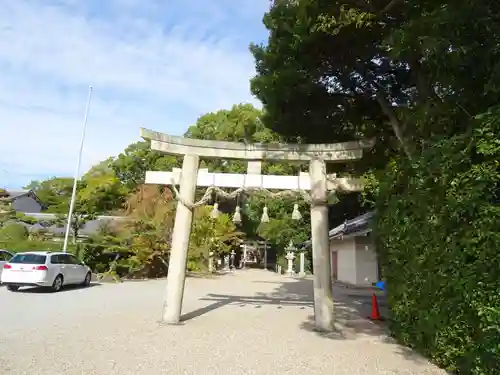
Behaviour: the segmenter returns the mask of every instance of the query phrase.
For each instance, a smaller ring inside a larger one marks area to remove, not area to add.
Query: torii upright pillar
[[[163,323],[176,324],[180,322],[184,292],[188,250],[193,217],[192,209],[179,201],[177,204],[176,213],[172,237],[170,257],[167,278],[166,296],[164,302],[165,303],[162,314]],[[199,164],[199,156],[191,154],[185,154],[181,171],[180,192],[181,196],[184,201],[193,202],[195,198],[196,187]]]
[[[333,326],[334,313],[333,312],[333,301],[332,290],[330,250],[329,244],[328,205],[328,197],[326,167],[324,160],[318,159],[311,159],[309,170],[311,182],[311,199],[310,214],[311,224],[312,256],[314,276],[314,312],[316,328],[323,331],[329,331]]]
[[[328,234],[328,209],[327,204],[328,190],[360,190],[348,188],[354,179],[339,179],[329,180],[326,174],[326,162],[343,162],[362,158],[363,149],[373,147],[373,141],[358,141],[334,144],[302,145],[297,144],[279,145],[246,144],[234,142],[199,140],[172,136],[141,128],[141,136],[145,139],[151,140],[151,148],[164,153],[184,156],[182,171],[164,172],[146,172],[146,183],[167,184],[173,183],[180,186],[181,200],[178,205],[172,240],[171,254],[167,284],[167,294],[163,317],[165,323],[175,324],[180,321],[184,288],[186,263],[193,212],[184,203],[193,202],[196,186],[209,186],[213,185],[223,188],[260,188],[284,190],[311,190],[311,219],[314,279],[314,306],[316,329],[323,331],[331,331],[334,322],[330,257]],[[251,161],[247,175],[202,172],[198,170],[199,157],[246,160]],[[309,176],[267,176],[261,174],[259,162],[264,160],[310,162]]]

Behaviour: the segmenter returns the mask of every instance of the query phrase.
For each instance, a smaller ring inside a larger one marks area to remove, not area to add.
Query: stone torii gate
[[[330,254],[328,235],[328,190],[360,191],[362,187],[360,179],[338,178],[326,175],[326,163],[361,159],[364,149],[373,147],[374,141],[359,141],[331,144],[289,144],[285,145],[273,144],[249,144],[230,142],[192,139],[173,136],[141,128],[141,137],[151,141],[151,149],[168,154],[183,156],[182,169],[169,172],[159,172],[147,171],[145,183],[180,186],[180,194],[172,237],[170,260],[167,281],[166,302],[163,312],[163,323],[176,324],[180,322],[185,281],[185,273],[190,234],[193,217],[192,207],[185,202],[194,202],[196,186],[235,188],[294,190],[300,191],[310,190],[310,210],[314,279],[314,308],[315,322],[317,329],[324,331],[332,330],[334,322]],[[309,175],[302,173],[298,176],[270,176],[261,174],[261,164],[263,160],[309,162]],[[210,173],[206,170],[199,170],[200,157],[211,158],[248,160],[247,174]]]

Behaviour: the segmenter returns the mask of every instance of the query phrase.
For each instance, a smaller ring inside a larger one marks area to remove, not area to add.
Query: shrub
[[[35,251],[62,251],[63,246],[63,242],[47,241],[32,241],[28,240],[20,241],[14,241],[0,240],[0,248],[5,249],[12,252]],[[68,244],[68,251],[74,253],[75,253],[75,246],[72,244]]]
[[[500,373],[500,183],[500,139],[500,115],[492,112],[481,118],[481,126],[473,133],[433,142],[414,161],[401,160],[390,165],[384,178],[380,180],[375,225],[377,248],[386,280],[392,312],[391,328],[397,338],[431,358],[439,365],[455,373],[481,375]]]
[[[0,229],[0,239],[8,241],[22,241],[27,239],[29,234],[28,230],[24,225],[16,223],[9,223],[5,225]]]

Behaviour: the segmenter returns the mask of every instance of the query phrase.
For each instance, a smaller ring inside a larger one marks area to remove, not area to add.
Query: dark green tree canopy
[[[497,45],[500,28],[497,3],[486,1],[446,1],[370,0],[363,2],[352,0],[342,1],[310,0],[275,0],[270,10],[264,17],[264,23],[270,33],[267,45],[252,45],[251,49],[256,61],[257,76],[251,81],[252,92],[264,103],[266,126],[288,137],[300,137],[312,142],[339,141],[376,136],[379,156],[388,156],[400,147],[408,154],[416,148],[421,148],[431,136],[459,133],[471,127],[470,118],[498,101],[497,78],[500,70]]]

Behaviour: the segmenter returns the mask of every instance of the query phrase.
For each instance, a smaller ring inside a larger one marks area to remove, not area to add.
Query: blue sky
[[[259,105],[249,92],[249,80],[254,74],[254,61],[248,50],[249,42],[262,42],[268,37],[261,18],[269,7],[269,0],[2,0],[0,22],[0,186],[19,188],[33,179],[41,179],[53,176],[73,176],[89,84],[94,86],[81,171],[111,155],[118,155],[129,143],[139,140],[139,128],[143,126],[179,136],[204,113],[230,107],[235,103],[250,102]]]

